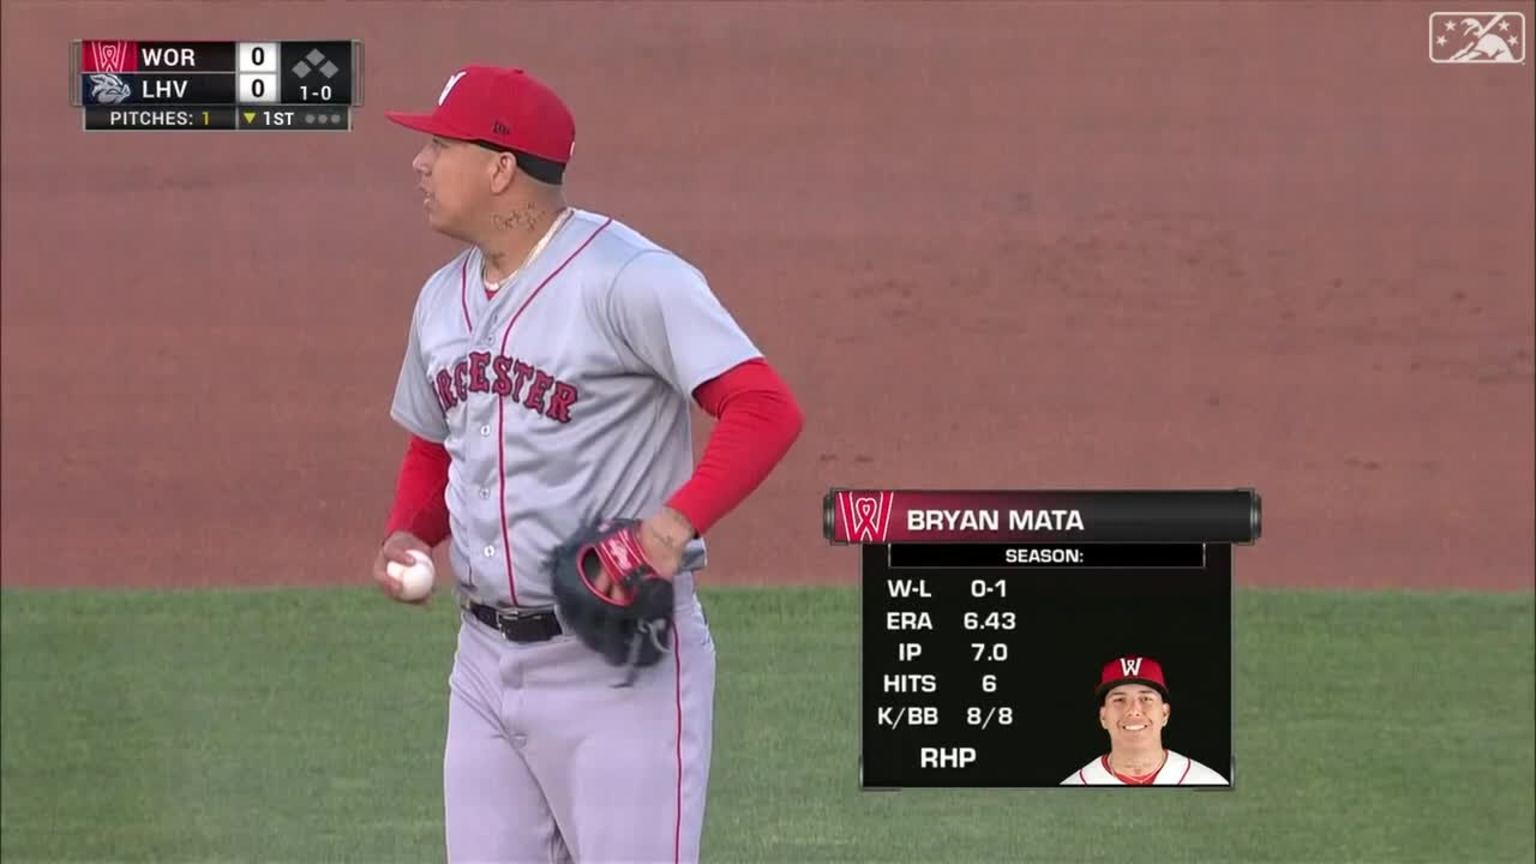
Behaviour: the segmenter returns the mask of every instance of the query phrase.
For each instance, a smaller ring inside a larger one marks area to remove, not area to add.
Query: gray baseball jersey
[[[1156,774],[1150,785],[1230,786],[1227,780],[1214,770],[1182,754],[1168,750],[1163,766]],[[1109,770],[1105,756],[1101,756],[1086,765],[1062,781],[1061,785],[1127,785]]]
[[[698,269],[614,218],[575,209],[538,254],[507,284],[488,299],[481,282],[481,255],[468,249],[427,279],[417,302],[391,409],[393,419],[415,435],[444,444],[451,457],[446,500],[452,521],[451,563],[461,589],[479,603],[545,607],[553,603],[547,559],[566,538],[597,518],[649,516],[690,477],[694,460],[689,409],[695,387],[761,353],[721,304]],[[704,541],[694,540],[684,560],[685,571],[704,566]]]

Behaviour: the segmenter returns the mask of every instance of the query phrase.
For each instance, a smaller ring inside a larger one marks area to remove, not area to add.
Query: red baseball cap
[[[1113,659],[1103,667],[1100,683],[1096,689],[1096,696],[1102,699],[1108,691],[1119,685],[1133,683],[1145,684],[1158,691],[1166,700],[1169,696],[1162,667],[1156,659],[1137,656],[1123,656]]]
[[[385,112],[386,118],[407,128],[432,135],[484,144],[551,163],[556,173],[551,182],[558,182],[560,171],[572,158],[575,133],[574,120],[569,108],[550,87],[523,69],[471,64],[448,77],[432,113]]]

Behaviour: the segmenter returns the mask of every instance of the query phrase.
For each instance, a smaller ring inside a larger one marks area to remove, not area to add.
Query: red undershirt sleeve
[[[803,414],[792,393],[770,365],[760,357],[738,365],[695,389],[693,396],[703,411],[718,420],[709,436],[702,458],[689,481],[672,496],[667,505],[684,516],[701,536],[748,497],[784,457],[803,429]]]
[[[406,531],[416,536],[429,546],[435,547],[449,536],[449,516],[445,499],[450,457],[444,446],[413,435],[401,464],[395,499],[385,530],[385,537],[398,531]]]

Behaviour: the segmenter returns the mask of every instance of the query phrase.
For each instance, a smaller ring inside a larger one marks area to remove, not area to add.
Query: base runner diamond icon
[[[290,69],[294,75],[301,79],[305,77],[313,71],[318,71],[328,79],[332,78],[342,70],[335,63],[327,59],[325,55],[317,49],[312,49]]]
[[[1526,19],[1522,12],[1455,12],[1433,12],[1429,18],[1429,52],[1431,61],[1438,64],[1524,64],[1526,57]]]

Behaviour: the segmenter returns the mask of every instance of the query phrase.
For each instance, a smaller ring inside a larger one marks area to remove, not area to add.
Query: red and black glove
[[[555,551],[552,561],[552,589],[563,620],[581,641],[613,665],[628,667],[631,674],[624,684],[632,683],[639,670],[656,664],[671,651],[674,604],[673,581],[659,574],[647,559],[638,538],[639,520],[617,519],[605,521],[578,535]]]

